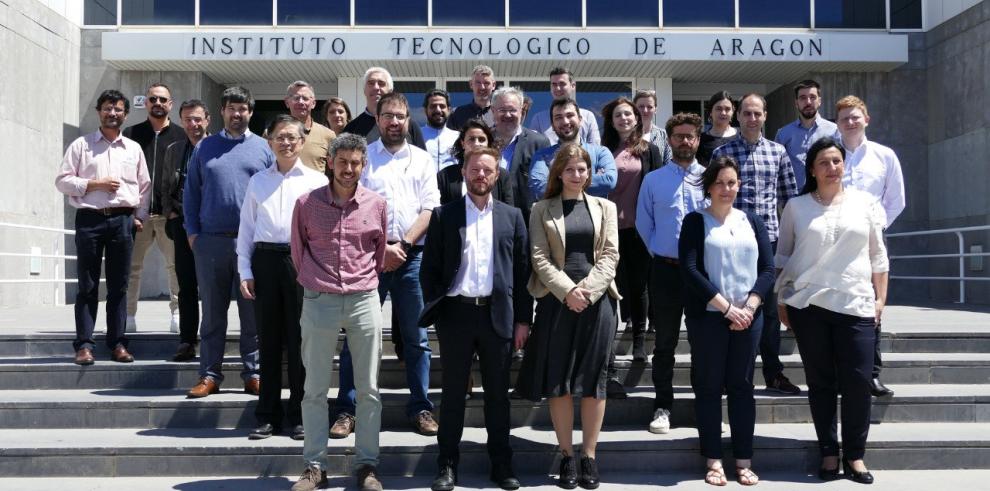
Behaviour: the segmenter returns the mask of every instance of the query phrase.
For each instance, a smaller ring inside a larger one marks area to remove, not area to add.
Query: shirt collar
[[[227,132],[226,127],[219,132],[220,136],[225,139],[239,141],[247,139],[252,133],[251,133],[250,129],[246,129],[244,133],[239,137],[234,137]]]
[[[867,135],[864,134],[861,145],[854,150],[849,149],[842,141],[841,134],[840,135],[840,143],[846,151],[855,154],[861,153],[862,151],[866,149],[868,144],[870,143],[868,139]]]
[[[358,201],[365,191],[366,188],[359,182],[356,187],[355,192],[349,200],[344,204],[343,208],[350,206]],[[327,186],[327,194],[331,206],[336,206],[334,198],[333,188],[333,184],[332,180]]]
[[[302,166],[304,165],[301,159],[297,157],[297,158],[291,169],[283,176],[288,177],[291,175],[302,175],[304,171],[303,172]],[[266,169],[271,173],[277,175],[281,175],[278,169],[277,161],[275,164]]]
[[[401,158],[405,158],[411,154],[410,146],[408,142],[404,140],[403,143],[403,147],[393,154],[387,148],[380,139],[375,142],[378,146],[377,152],[387,155],[392,159]]]
[[[681,176],[694,175],[701,174],[705,168],[699,164],[696,158],[686,169],[682,167],[671,159],[667,163],[664,167],[669,167],[672,171]]]
[[[111,145],[122,143],[123,135],[123,131],[119,131],[116,138],[112,141],[106,138],[105,134],[102,131],[98,129],[93,136],[95,136],[94,141],[97,142],[101,140],[106,142]]]
[[[491,211],[493,207],[493,197],[490,192],[484,209],[478,209],[474,202],[470,197],[469,193],[466,193],[464,198],[470,211],[471,210],[479,214]]]

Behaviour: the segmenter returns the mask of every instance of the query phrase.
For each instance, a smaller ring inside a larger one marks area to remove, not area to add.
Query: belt
[[[656,259],[664,263],[672,265],[679,265],[679,260],[663,256],[654,256],[655,258]]]
[[[409,247],[409,251],[412,252],[417,252],[423,249],[423,246],[413,244]],[[393,245],[398,244],[401,242],[399,241],[387,241],[387,245]]]
[[[256,251],[265,251],[282,252],[286,253],[290,252],[290,245],[285,243],[256,242],[254,245]]]
[[[208,233],[208,235],[212,235],[221,237],[232,238],[237,238],[238,234],[237,232],[216,232],[214,233]]]
[[[135,209],[132,207],[109,207],[107,208],[96,209],[88,208],[81,208],[78,210],[85,212],[93,213],[105,216],[115,216],[129,214],[133,214]]]
[[[460,303],[468,304],[478,306],[486,306],[490,304],[491,296],[477,297],[470,297],[459,295],[457,296],[451,298],[453,298]]]

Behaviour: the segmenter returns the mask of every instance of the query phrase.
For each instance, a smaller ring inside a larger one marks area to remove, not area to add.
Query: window
[[[505,9],[504,2],[466,2],[462,0],[433,0],[433,17],[432,22],[434,26],[505,26]]]
[[[374,25],[395,26],[402,25],[427,26],[428,5],[426,0],[355,0],[355,24],[360,25]]]
[[[426,116],[423,107],[423,102],[426,92],[434,89],[436,85],[434,81],[394,81],[394,90],[404,95],[408,99],[410,117],[409,124],[421,127],[426,124]]]
[[[200,25],[272,25],[273,4],[271,0],[200,0]]]
[[[772,27],[805,28],[810,27],[810,2],[806,1],[782,0],[739,0],[739,21],[740,27]]]
[[[922,0],[890,0],[891,18],[891,29],[922,29]]]
[[[815,28],[845,28],[868,29],[886,29],[885,0],[815,0]]]
[[[623,81],[582,81],[577,78],[577,89],[576,98],[580,107],[594,113],[600,129],[602,126],[601,111],[604,106],[619,96],[630,97],[632,92],[631,83]],[[549,78],[544,81],[509,82],[513,85],[516,85],[523,89],[526,94],[533,99],[533,105],[523,125],[528,127],[534,115],[548,110],[553,99],[550,90]]]
[[[663,24],[667,27],[735,27],[735,7],[734,0],[710,0],[680,1],[668,0],[663,2]]]
[[[624,0],[621,8],[616,8],[616,2],[612,0],[586,0],[586,17],[588,26],[647,27],[658,27],[658,21],[659,3],[655,0]]]
[[[122,0],[122,24],[127,25],[193,25],[195,21],[195,0]]]
[[[510,0],[510,25],[515,27],[528,26],[544,26],[577,27],[582,26],[581,11],[581,0]]]
[[[350,0],[277,0],[277,24],[282,25],[350,25]]]
[[[450,97],[450,105],[452,109],[462,105],[467,104],[473,101],[473,94],[468,81],[448,81],[446,85],[448,93]],[[496,89],[505,86],[504,81],[496,79]]]
[[[117,25],[117,0],[85,0],[84,5],[84,25]]]

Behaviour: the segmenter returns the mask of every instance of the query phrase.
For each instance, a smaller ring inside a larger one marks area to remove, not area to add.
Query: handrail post
[[[959,260],[959,304],[965,304],[965,256],[964,239],[961,231],[956,231],[955,234],[958,240]]]

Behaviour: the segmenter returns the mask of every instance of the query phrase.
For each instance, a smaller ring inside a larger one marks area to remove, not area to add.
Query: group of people
[[[436,89],[424,95],[425,126],[411,125],[410,104],[383,67],[368,68],[362,83],[367,106],[356,118],[343,100],[331,97],[323,107],[326,126],[314,121],[317,99],[312,85],[299,80],[286,88],[287,114],[275,117],[260,136],[248,129],[255,101],[244,87],[228,87],[221,96],[222,131],[209,136],[210,110],[198,99],[181,102],[182,139],[167,118],[174,102],[167,86],[156,83],[147,90],[148,121],[122,130],[130,101],[117,90],[106,90],[97,100],[100,129],[70,144],[55,184],[75,208],[79,281],[76,310],[75,364],[92,365],[102,257],[107,259],[107,345],[115,362],[132,362],[126,331],[141,233],[171,252],[180,337],[175,361],[193,359],[199,338],[199,381],[186,395],[197,399],[220,391],[229,303],[238,302],[243,389],[259,397],[251,439],[265,439],[283,431],[303,442],[304,472],[291,489],[302,491],[326,486],[326,440],[355,434],[355,472],[359,489],[383,489],[377,472],[382,406],[378,384],[385,298],[392,298],[392,339],[407,376],[406,414],[417,433],[438,436],[438,467],[433,490],[455,489],[472,363],[479,360],[492,480],[501,489],[517,489],[510,442],[510,396],[547,402],[560,450],[558,485],[566,489],[599,487],[596,446],[608,398],[626,397],[616,369],[613,344],[621,318],[632,337],[633,363],[647,361],[645,334],[650,324],[657,334],[652,363],[655,399],[649,432],[668,433],[673,399],[674,356],[683,315],[691,347],[691,381],[706,483],[723,486],[721,398],[727,394],[736,480],[747,486],[760,481],[752,468],[755,356],[760,353],[768,390],[799,395],[779,361],[780,321],[794,330],[804,367],[821,455],[821,479],[847,476],[864,484],[873,480],[863,461],[872,396],[891,393],[879,380],[878,330],[886,297],[887,262],[882,233],[905,207],[900,165],[891,149],[866,140],[867,104],[851,95],[836,104],[838,126],[819,115],[821,87],[809,79],[794,88],[799,120],[779,130],[775,142],[763,137],[767,101],[755,92],[736,100],[724,91],[712,96],[709,129],[699,114],[675,113],[662,128],[653,123],[658,98],[647,90],[613,100],[603,108],[600,133],[595,115],[577,104],[574,75],[560,67],[549,74],[554,101],[525,128],[527,96],[517,87],[497,87],[492,69],[480,64],[471,75],[472,102],[452,110],[448,93]],[[430,325],[436,329],[443,372],[439,425],[428,393],[432,353],[427,334]],[[341,331],[344,337],[334,417],[327,418],[332,365]],[[574,398],[579,398],[582,438],[580,459],[573,446]],[[287,359],[290,401],[281,403],[283,348]],[[509,377],[514,352],[524,352],[517,379]],[[835,414],[839,394],[843,400],[841,450]]]

